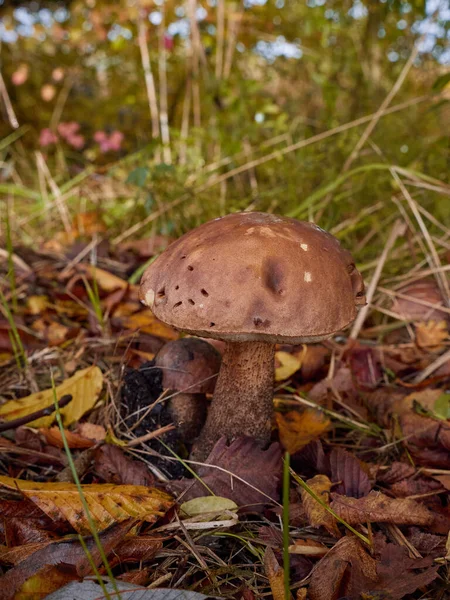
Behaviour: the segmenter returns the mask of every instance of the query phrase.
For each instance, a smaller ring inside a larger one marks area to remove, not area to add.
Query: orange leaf
[[[306,489],[301,489],[301,495],[302,501],[310,526],[317,527],[323,526],[332,535],[336,537],[340,536],[336,520],[331,513],[322,506],[310,495]],[[308,485],[323,502],[329,505],[329,495],[332,483],[327,476],[319,474],[306,482]]]
[[[303,412],[293,411],[284,414],[280,413],[276,413],[276,420],[279,431],[280,442],[285,449],[291,454],[295,453],[312,441],[319,438],[330,427],[330,420],[319,410],[308,409]]]
[[[96,443],[93,439],[88,439],[78,434],[68,430],[64,430],[65,437],[70,448],[79,449],[92,447]],[[52,427],[48,429],[42,428],[38,431],[45,437],[47,443],[58,448],[64,448],[63,438],[60,429],[57,427]]]
[[[123,326],[128,329],[138,329],[142,332],[166,339],[173,340],[178,339],[179,336],[177,332],[157,319],[149,309],[147,309],[137,313],[133,314],[128,317],[125,317],[122,321]]]

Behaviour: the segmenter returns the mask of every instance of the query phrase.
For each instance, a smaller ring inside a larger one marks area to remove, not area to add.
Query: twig
[[[223,64],[224,40],[225,7],[225,0],[218,0],[216,14],[217,12],[217,24],[216,47],[216,52],[215,75],[218,81],[221,79]]]
[[[374,273],[366,293],[367,304],[361,309],[353,325],[349,338],[352,339],[356,339],[371,307],[371,303],[386,260],[389,253],[396,241],[398,237],[404,235],[406,230],[406,226],[404,222],[397,220],[392,228],[391,232],[381,255],[379,259]]]
[[[428,366],[418,375],[413,379],[413,383],[416,384],[423,382],[426,379],[435,371],[447,362],[450,361],[450,350],[449,350],[443,354],[439,357],[432,363]]]
[[[6,113],[11,126],[15,129],[19,128],[19,123],[15,114],[5,83],[1,71],[0,73],[0,95],[2,96],[5,107]]]
[[[45,408],[16,419],[0,423],[0,432],[2,432],[17,428],[40,418],[51,415],[55,410],[54,403]],[[62,408],[66,406],[70,403],[72,399],[72,395],[68,394],[63,396],[59,401],[59,407]]]
[[[146,20],[142,13],[138,21],[138,42],[146,87],[150,114],[152,127],[152,137],[156,140],[159,136],[159,124],[158,109],[156,91],[154,80],[152,72],[148,48],[146,39],[147,35]]]
[[[127,443],[127,447],[130,448],[134,447],[142,443],[144,443],[151,439],[153,439],[170,431],[176,429],[176,426],[172,424],[168,424],[168,425],[161,427],[156,430],[150,432],[138,438],[133,439]]]
[[[47,180],[50,188],[55,199],[55,203],[57,207],[64,227],[67,233],[71,235],[72,229],[69,211],[59,188],[55,182],[50,172],[41,151],[36,151],[36,157],[37,163],[40,169],[41,169]]]
[[[163,0],[159,9],[161,16],[161,22],[159,26],[159,56],[158,67],[159,71],[160,101],[160,119],[161,135],[163,146],[163,156],[165,164],[171,164],[172,160],[170,144],[170,135],[168,121],[167,79],[167,67],[165,41],[165,1]]]

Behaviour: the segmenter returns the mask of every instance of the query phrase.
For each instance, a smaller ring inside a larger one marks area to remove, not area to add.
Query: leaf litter
[[[104,239],[97,267],[78,255],[88,243],[76,241],[82,216],[70,237],[56,239],[58,260],[49,248],[22,254],[30,269],[14,317],[26,362],[11,342],[11,324],[0,317],[1,421],[12,426],[1,434],[0,540],[1,588],[5,598],[101,598],[103,593],[95,569],[111,594],[114,590],[107,573],[112,567],[123,598],[197,598],[230,597],[252,600],[270,594],[277,600],[285,599],[284,583],[281,481],[284,451],[291,453],[291,466],[321,500],[321,505],[292,479],[290,487],[288,546],[292,597],[314,600],[390,598],[444,597],[450,523],[450,479],[449,364],[444,363],[419,385],[413,379],[448,351],[448,318],[439,288],[429,278],[400,287],[389,310],[405,319],[380,334],[379,325],[369,319],[356,342],[337,338],[321,344],[276,348],[276,410],[270,447],[262,449],[252,438],[218,442],[203,465],[189,462],[189,443],[177,434],[154,357],[165,343],[178,337],[178,333],[155,319],[138,301],[136,284],[127,277],[172,240],[165,237],[131,241],[113,248]],[[72,400],[61,410],[64,432],[54,423],[52,375],[58,400],[69,394]],[[81,479],[81,488],[104,553],[98,547],[73,476]],[[367,545],[334,517],[332,512],[371,543]],[[63,448],[68,443],[74,463],[75,475]]]

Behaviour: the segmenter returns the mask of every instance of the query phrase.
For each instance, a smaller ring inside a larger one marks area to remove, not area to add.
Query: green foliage
[[[65,11],[32,12],[32,4],[23,2],[33,23],[31,35],[23,33],[19,13],[6,5],[0,9],[6,31],[19,35],[14,43],[2,43],[2,72],[12,106],[21,127],[2,126],[0,192],[11,197],[15,214],[27,215],[35,235],[49,237],[62,228],[57,206],[61,196],[70,215],[93,209],[100,210],[112,236],[117,240],[160,233],[176,236],[206,220],[235,210],[267,210],[314,220],[354,247],[360,264],[372,265],[385,241],[389,224],[399,208],[391,201],[404,202],[391,170],[405,181],[415,201],[438,218],[448,218],[448,169],[449,77],[439,60],[443,55],[449,23],[439,14],[427,15],[424,0],[345,1],[240,3],[229,0],[197,2],[197,43],[185,2],[178,0],[157,4],[147,1],[72,0]],[[435,47],[419,55],[366,141],[347,168],[343,168],[364,131],[395,84],[427,20],[434,23]],[[28,227],[25,231],[14,220],[11,232],[29,243],[36,240]],[[217,2],[224,2],[223,37],[219,33]],[[49,173],[38,167],[35,151],[41,152]],[[70,135],[60,128],[73,122],[79,125]],[[155,86],[154,99],[149,88],[149,75]],[[144,51],[149,50],[150,75]],[[124,136],[113,143],[114,131]],[[440,233],[429,223],[431,235]],[[163,117],[167,105],[168,129]],[[371,243],[359,245],[368,235]]]

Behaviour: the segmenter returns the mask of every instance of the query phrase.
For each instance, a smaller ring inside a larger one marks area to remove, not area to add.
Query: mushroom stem
[[[256,439],[264,446],[270,441],[271,421],[273,410],[273,392],[275,343],[249,341],[251,342],[227,342],[217,382],[205,425],[193,448],[192,457],[199,461],[205,459],[217,440],[225,435],[229,442],[234,438],[245,435]]]

